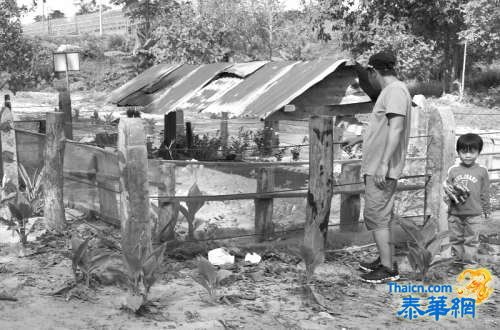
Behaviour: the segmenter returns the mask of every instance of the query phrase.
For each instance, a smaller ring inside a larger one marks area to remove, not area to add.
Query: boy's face
[[[474,164],[479,155],[479,151],[474,149],[471,149],[467,150],[461,150],[458,152],[459,156],[460,159],[463,164],[467,166],[470,166]]]

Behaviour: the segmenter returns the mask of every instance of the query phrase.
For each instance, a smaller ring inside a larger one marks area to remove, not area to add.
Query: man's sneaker
[[[362,270],[366,272],[370,272],[374,270],[380,266],[381,264],[381,260],[379,256],[377,259],[371,262],[360,262],[359,267]]]
[[[381,265],[375,269],[371,272],[363,275],[361,276],[361,280],[365,282],[378,284],[392,281],[396,281],[400,279],[399,273],[397,269],[392,270],[382,265]]]

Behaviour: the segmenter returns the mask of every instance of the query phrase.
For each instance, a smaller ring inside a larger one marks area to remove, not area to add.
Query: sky
[[[74,3],[79,3],[79,0],[46,0],[45,7],[45,11],[46,15],[54,10],[59,10],[64,12],[66,17],[71,17],[75,15],[77,7]],[[23,24],[28,24],[34,22],[34,17],[38,15],[42,15],[42,0],[38,0],[38,4],[37,8],[33,11],[26,15],[21,20]],[[286,9],[294,9],[300,7],[301,0],[281,0]],[[17,0],[18,5],[27,5],[29,8],[32,4],[32,0]],[[103,4],[113,7],[115,7],[109,4],[110,0],[101,0]]]

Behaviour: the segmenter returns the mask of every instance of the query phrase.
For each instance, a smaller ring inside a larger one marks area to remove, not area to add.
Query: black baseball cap
[[[396,57],[392,52],[388,51],[384,51],[375,54],[370,57],[369,60],[368,64],[375,69],[380,70],[393,70],[396,63]]]

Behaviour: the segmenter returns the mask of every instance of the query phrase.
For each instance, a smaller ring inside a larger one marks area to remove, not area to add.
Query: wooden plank
[[[63,181],[64,155],[65,147],[64,124],[64,113],[58,112],[47,112],[46,117],[47,129],[44,158],[44,175],[43,179],[44,197],[44,217],[48,228],[57,232],[63,232],[66,224],[65,218],[63,194]]]
[[[314,116],[309,120],[309,142],[310,140],[309,155],[310,164],[309,169],[309,184],[306,209],[306,219],[304,243],[312,242],[315,229],[314,227],[319,228],[326,243],[331,203],[333,192],[333,123],[331,118],[327,118]]]
[[[191,153],[191,150],[193,146],[193,132],[191,124],[191,122],[186,122],[186,142],[188,150],[188,153]]]
[[[98,187],[99,211],[101,216],[105,221],[113,223],[120,222],[120,184],[119,177],[115,174],[119,174],[118,161],[117,156],[104,153],[96,153],[94,156],[96,176],[95,177],[95,181]]]
[[[177,128],[176,129],[176,137],[184,137],[186,134],[185,129],[184,118],[184,114],[183,110],[177,110],[175,111],[176,115],[176,124]]]
[[[341,194],[340,213],[340,231],[355,231],[358,227],[360,215],[360,194]],[[357,164],[346,164],[342,166],[342,171],[340,181],[341,184],[355,183],[360,181],[360,177],[361,165]]]
[[[133,256],[142,261],[141,257],[149,255],[152,248],[151,229],[152,229],[151,220],[149,215],[150,209],[148,177],[148,170],[147,149],[145,143],[146,139],[141,118],[121,118],[118,128],[119,137],[118,140],[118,161],[120,172],[120,209],[122,238],[121,242],[122,246],[122,250],[125,256]]]
[[[293,112],[285,112],[283,108],[273,113],[265,119],[273,121],[282,120],[306,120],[312,116],[325,116],[332,117],[342,115],[350,115],[368,113],[372,112],[373,104],[372,102],[363,102],[361,103],[342,104],[311,106],[296,106],[296,110]]]
[[[179,202],[175,201],[170,202],[164,198],[159,198],[158,203],[159,205],[158,220],[154,228],[154,233],[155,243],[158,243],[171,240],[175,238],[175,228],[177,223],[179,212]],[[157,182],[159,182],[158,191],[159,196],[175,196],[175,184],[176,186],[175,170],[176,166],[172,164],[161,163],[159,167]]]
[[[258,193],[246,193],[238,194],[216,195],[187,196],[164,197],[164,202],[171,202],[175,201],[179,202],[186,201],[218,201],[241,200],[273,198],[273,199],[280,198],[303,198],[308,196],[307,190],[295,190],[297,191],[286,192],[274,191],[276,192]],[[334,189],[332,193],[335,194],[349,193],[354,194],[364,194],[364,184],[359,184],[356,189],[348,189],[344,188]],[[424,184],[405,184],[403,185],[398,185],[396,191],[414,191],[426,188]]]
[[[433,108],[430,109],[428,125],[428,132],[431,136],[427,151],[427,156],[426,173],[432,174],[426,189],[425,210],[425,215],[436,221],[440,232],[448,230],[448,223],[447,214],[448,208],[443,198],[444,194],[443,183],[446,178],[448,170],[455,162],[456,157],[455,150],[455,138],[456,126],[453,114],[451,108]],[[447,249],[442,255],[451,256],[451,249]],[[443,245],[448,243],[448,237],[443,241]]]
[[[177,112],[173,111],[164,115],[164,146],[167,148],[172,145],[172,148],[176,149],[175,148],[175,142],[177,134],[176,133],[177,128],[176,117],[176,113]],[[175,150],[171,153],[175,156]],[[165,153],[169,157],[170,159],[169,153]]]
[[[70,92],[67,88],[59,91],[59,111],[64,113],[64,129],[65,137],[70,140],[73,140],[72,116],[72,112]]]
[[[269,238],[274,232],[274,225],[272,221],[273,211],[273,198],[258,198],[254,200],[255,210],[255,232],[257,241],[261,242]],[[257,172],[257,193],[270,192],[274,190],[274,172],[272,168],[260,168]]]
[[[19,188],[19,182],[17,150],[16,138],[16,134],[14,129],[14,125],[12,111],[10,105],[10,99],[8,99],[6,94],[5,106],[0,111],[0,137],[1,145],[0,143],[1,161],[1,177],[3,182],[9,182],[13,185],[11,190],[16,192]]]

